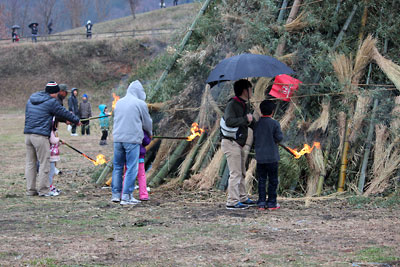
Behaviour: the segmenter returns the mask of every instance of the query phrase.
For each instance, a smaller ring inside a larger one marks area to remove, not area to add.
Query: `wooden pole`
[[[195,18],[191,26],[181,42],[171,61],[167,66],[160,77],[152,91],[151,90],[150,98],[152,98],[159,89],[167,76],[170,70],[171,69],[182,52],[186,44],[190,38],[193,31],[199,19],[204,13],[208,6],[212,0],[206,0],[203,5],[201,9]]]
[[[342,156],[341,169],[339,174],[338,191],[339,192],[343,192],[345,183],[346,174],[348,159],[347,157],[349,148],[349,141],[348,139],[350,131],[349,122],[348,120],[346,123],[346,127],[344,139],[343,150]]]

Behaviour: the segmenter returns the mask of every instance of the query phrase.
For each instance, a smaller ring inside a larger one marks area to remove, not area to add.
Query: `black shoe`
[[[233,210],[237,210],[248,209],[249,207],[249,206],[240,202],[238,202],[238,203],[232,206],[230,205],[226,205],[226,209]]]
[[[252,200],[249,198],[245,201],[241,202],[242,203],[249,206],[256,206],[257,204],[257,202]]]

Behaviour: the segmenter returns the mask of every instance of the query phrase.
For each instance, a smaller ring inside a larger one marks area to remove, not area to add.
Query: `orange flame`
[[[111,115],[115,108],[116,103],[117,103],[120,98],[119,96],[114,93],[113,94],[113,99],[114,99],[112,103],[112,111],[110,112],[110,116]]]
[[[187,141],[191,141],[198,136],[202,136],[200,135],[205,132],[205,130],[201,128],[199,128],[197,123],[194,122],[192,125],[191,130],[191,136],[190,134],[187,138]]]
[[[107,161],[104,155],[102,154],[98,154],[96,157],[96,161],[93,162],[95,166],[96,165],[97,167],[97,165],[101,165],[107,163]]]
[[[314,147],[319,149],[320,147],[320,143],[318,142],[314,142],[312,147],[309,146],[311,145],[305,144],[304,143],[304,147],[299,151],[296,150],[298,149],[294,149],[287,147],[292,153],[296,159],[300,158],[302,155],[311,153],[313,151]]]

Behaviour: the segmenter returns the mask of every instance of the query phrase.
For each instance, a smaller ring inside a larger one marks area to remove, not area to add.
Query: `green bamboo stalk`
[[[107,163],[99,177],[97,181],[96,182],[97,185],[103,185],[105,182],[105,180],[110,171],[114,170],[113,169],[113,156],[108,163]]]
[[[228,164],[226,164],[221,180],[220,184],[218,188],[220,190],[221,190],[225,191],[228,185],[229,175],[229,169]]]
[[[152,98],[159,89],[166,78],[169,72],[182,52],[186,44],[190,38],[199,19],[204,13],[211,1],[212,0],[206,0],[201,9],[197,15],[188,31],[182,40],[170,63],[169,63],[160,77],[152,91],[151,90],[150,98]]]
[[[194,160],[201,146],[207,135],[206,133],[203,133],[198,140],[190,155],[189,156],[189,161],[185,167],[185,168],[179,178],[179,181],[182,182],[186,179],[192,166]]]

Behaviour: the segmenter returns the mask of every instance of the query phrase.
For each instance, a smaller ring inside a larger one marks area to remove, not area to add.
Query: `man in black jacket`
[[[78,89],[76,88],[72,88],[71,91],[71,95],[68,100],[68,105],[70,113],[71,112],[75,115],[79,117],[79,111],[77,95],[78,95]],[[72,128],[71,132],[71,136],[78,136],[78,134],[76,132],[76,125],[73,125]]]
[[[226,126],[234,128],[234,127],[238,127],[235,138],[222,136],[221,148],[226,156],[228,166],[230,173],[227,192],[228,192],[228,197],[226,205],[226,209],[245,209],[256,204],[256,202],[250,199],[247,194],[245,188],[245,176],[246,172],[245,165],[252,141],[253,130],[248,126],[253,127],[253,116],[249,113],[246,102],[251,98],[252,86],[250,82],[244,79],[234,82],[234,87],[235,97],[229,100],[224,113],[224,118]]]
[[[25,173],[27,184],[27,195],[32,196],[39,194],[39,196],[52,196],[49,187],[50,152],[49,139],[51,132],[53,117],[55,116],[60,117],[77,124],[80,124],[79,118],[66,110],[56,99],[59,91],[59,86],[54,82],[49,82],[46,86],[45,91],[37,92],[31,95],[26,105],[25,118],[25,126],[24,130],[26,149],[27,147]],[[37,161],[40,162],[39,174],[37,175]],[[36,180],[38,175],[38,188],[36,186]]]

